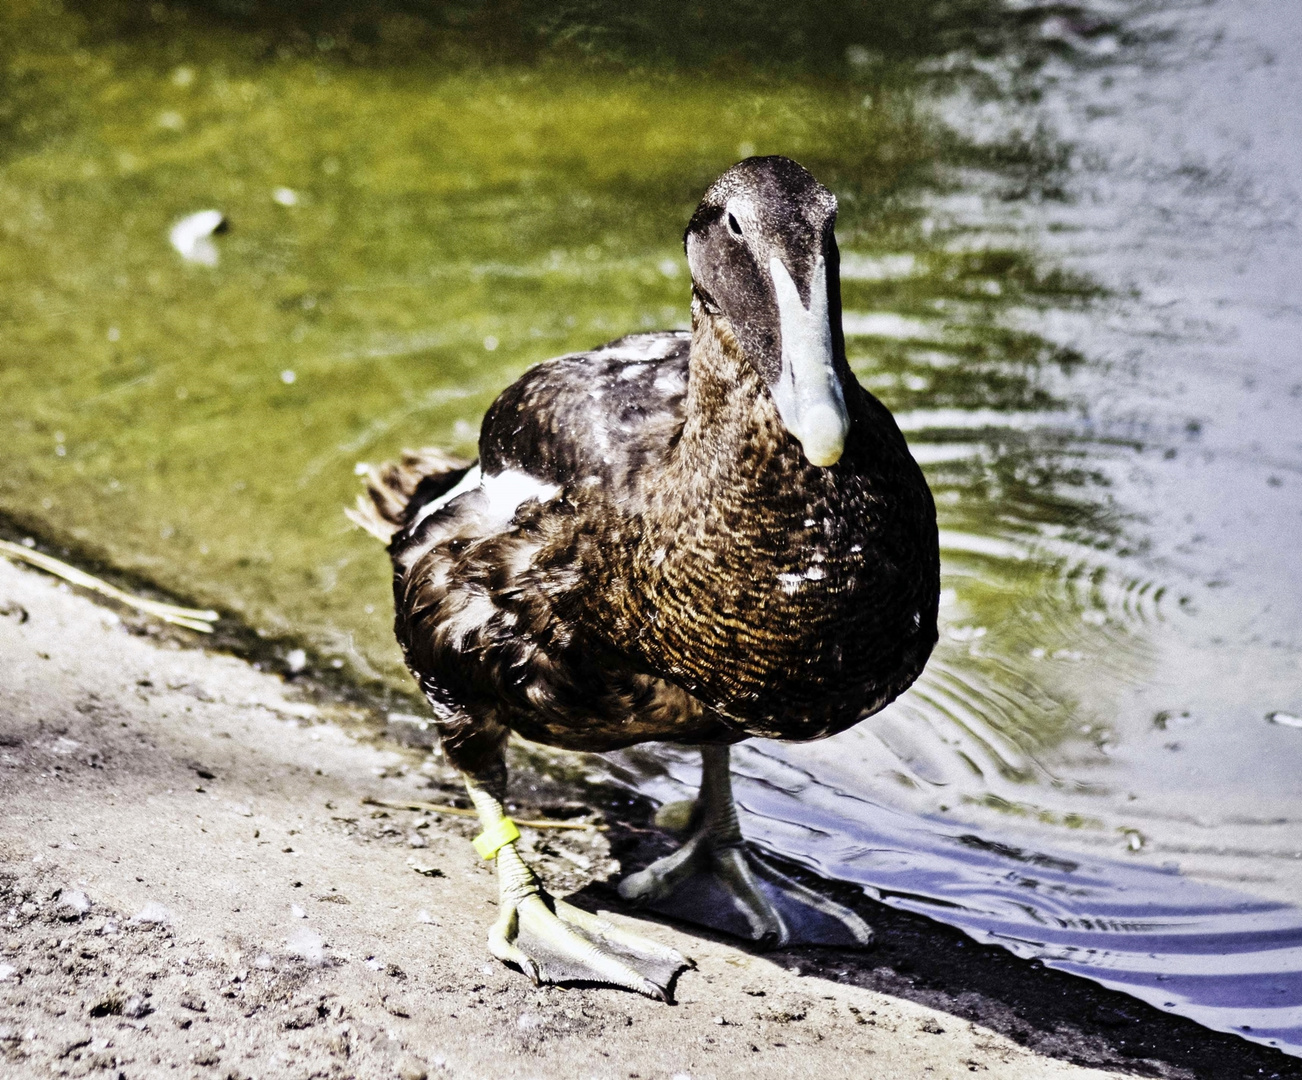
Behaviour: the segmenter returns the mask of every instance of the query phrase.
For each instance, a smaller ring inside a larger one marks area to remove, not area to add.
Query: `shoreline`
[[[436,756],[382,737],[361,697],[284,680],[185,632],[159,634],[43,575],[0,559],[0,927],[0,1056],[18,1075],[229,1076],[580,1076],[627,1077],[828,1076],[860,1069],[891,1076],[1167,1076],[1171,1077],[1302,1076],[1302,1063],[973,942],[954,930],[878,905],[841,886],[877,931],[877,948],[857,955],[807,948],[759,955],[719,937],[632,915],[620,905],[610,883],[668,842],[648,827],[653,807],[624,793],[576,786],[529,768],[529,752],[515,753],[513,796],[529,814],[599,813],[610,831],[526,832],[538,871],[553,887],[694,957],[699,967],[680,976],[672,1008],[609,989],[541,989],[489,956],[484,939],[495,910],[495,879],[466,842],[474,824],[458,817],[364,805],[362,800],[444,802],[460,788]]]

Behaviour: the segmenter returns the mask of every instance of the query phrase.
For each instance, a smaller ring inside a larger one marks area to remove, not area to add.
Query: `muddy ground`
[[[697,967],[680,977],[673,1006],[603,989],[540,989],[487,955],[484,938],[496,912],[493,872],[469,847],[474,823],[458,816],[375,804],[452,803],[460,790],[437,756],[386,737],[384,711],[201,647],[198,634],[180,638],[0,558],[0,1073],[7,1077],[94,1076],[135,1078],[480,1077],[708,1078],[715,1077],[1093,1077],[1130,1075],[1213,1078],[1302,1076],[1302,1063],[1180,1020],[842,891],[878,929],[879,946],[863,954],[803,949],[760,955],[722,939],[635,916],[621,907],[609,884],[669,844],[649,823],[653,808],[624,794],[567,783],[521,751],[513,783],[518,816],[563,816],[608,828],[525,833],[535,863],[553,887],[694,957]]]

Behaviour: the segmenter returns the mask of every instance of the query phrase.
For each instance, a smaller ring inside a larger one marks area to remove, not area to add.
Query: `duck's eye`
[[[736,236],[740,237],[743,234],[741,228],[735,216],[730,213],[728,215],[728,226],[731,232]]]

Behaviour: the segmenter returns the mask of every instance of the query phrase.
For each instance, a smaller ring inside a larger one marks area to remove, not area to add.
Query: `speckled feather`
[[[526,472],[551,499],[525,499],[507,518],[482,488],[463,493],[393,539],[397,634],[410,667],[434,707],[451,761],[472,773],[492,760],[509,729],[534,740],[575,749],[604,750],[648,740],[733,742],[752,735],[812,740],[845,728],[889,702],[917,677],[934,643],[938,576],[934,509],[928,489],[888,411],[862,389],[850,394],[853,428],[842,462],[827,470],[807,465],[725,322],[696,305],[693,318],[703,347],[690,356],[686,334],[635,335],[595,351],[544,362],[507,389],[484,418],[480,464],[485,473]],[[421,517],[422,501],[414,498],[405,511],[408,522]],[[452,484],[425,483],[427,502]]]

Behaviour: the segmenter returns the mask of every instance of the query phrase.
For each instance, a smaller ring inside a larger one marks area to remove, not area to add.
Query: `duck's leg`
[[[692,817],[696,829],[680,849],[621,881],[619,891],[624,898],[662,913],[748,938],[768,948],[799,943],[866,947],[872,940],[872,931],[857,914],[784,876],[744,843],[732,794],[728,746],[702,747],[702,782]]]
[[[489,950],[500,960],[517,965],[537,983],[588,982],[622,987],[665,1001],[675,975],[692,963],[674,950],[616,928],[607,921],[550,896],[516,849],[518,832],[503,808],[506,774],[505,764],[499,761],[483,773],[465,776],[467,788],[484,830],[475,842],[480,855],[496,861],[500,893],[500,914],[489,935]]]

